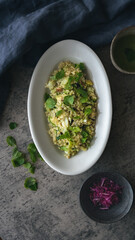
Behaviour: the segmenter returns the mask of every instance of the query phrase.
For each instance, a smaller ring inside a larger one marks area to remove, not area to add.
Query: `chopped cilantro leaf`
[[[62,70],[56,73],[56,78],[57,80],[63,78],[65,75],[65,73],[63,69]]]
[[[47,93],[45,93],[44,97],[45,103],[46,101],[46,100],[51,96]]]
[[[11,130],[15,129],[18,125],[16,122],[11,122],[9,125],[9,126]]]
[[[84,113],[86,116],[91,114],[92,113],[92,109],[90,108],[86,108],[84,112]]]
[[[9,146],[16,146],[16,139],[15,141],[14,137],[10,136],[8,136],[6,140]]]
[[[66,139],[70,138],[70,134],[69,131],[66,131],[65,133],[55,138],[58,140],[61,139]]]
[[[31,166],[29,169],[29,172],[33,174],[35,173],[35,166]]]
[[[46,108],[51,109],[53,109],[55,107],[56,101],[50,97],[46,100]]]
[[[19,151],[18,151],[17,147],[15,147],[12,152],[12,157],[13,159],[23,156],[23,153]]]
[[[24,156],[23,158],[22,156],[11,160],[12,163],[14,167],[18,167],[24,164],[25,162]]]
[[[64,99],[64,104],[67,105],[72,105],[74,102],[74,96],[65,96]]]
[[[36,191],[38,187],[37,182],[37,180],[36,179],[32,177],[29,177],[25,179],[24,187],[28,189],[30,189],[34,191]]]
[[[63,112],[63,110],[60,110],[56,112],[56,117],[59,117]]]
[[[87,103],[88,99],[88,97],[81,97],[80,100],[81,103]]]
[[[31,167],[31,165],[28,161],[27,163],[23,164],[24,167],[28,169],[32,168]]]

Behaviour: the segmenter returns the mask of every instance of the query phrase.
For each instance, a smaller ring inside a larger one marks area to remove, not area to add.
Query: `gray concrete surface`
[[[52,170],[46,163],[39,161],[36,164],[37,168],[35,174],[39,184],[38,192],[33,192],[24,188],[24,179],[31,175],[22,167],[14,169],[10,161],[12,149],[7,146],[6,139],[7,135],[13,135],[16,139],[20,150],[25,152],[28,143],[32,141],[29,129],[27,115],[27,97],[30,80],[33,69],[23,68],[15,65],[12,69],[11,74],[13,80],[11,90],[4,113],[0,121],[0,237],[4,240],[135,240],[135,205],[133,204],[132,208],[126,217],[116,223],[106,225],[95,222],[88,218],[81,209],[79,203],[79,190],[83,182],[92,174],[101,170],[114,170],[124,175],[131,183],[134,190],[135,186],[135,130],[135,75],[131,76],[125,75],[115,70],[110,61],[109,52],[109,46],[96,51],[103,63],[108,74],[112,92],[113,108],[113,118],[110,136],[105,150],[98,162],[88,171],[78,176],[64,176]],[[8,126],[11,121],[15,121],[20,125],[12,132]]]

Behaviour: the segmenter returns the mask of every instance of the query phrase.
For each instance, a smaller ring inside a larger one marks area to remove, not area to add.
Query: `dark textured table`
[[[98,171],[105,170],[113,170],[117,171],[126,177],[135,189],[135,169],[134,165],[135,161],[135,75],[125,75],[115,70],[110,61],[109,52],[109,46],[96,51],[103,63],[108,74],[112,92],[113,110],[113,118],[110,136],[104,152],[97,163],[89,170],[81,175],[73,176],[64,176],[52,170],[46,163],[39,161],[36,164],[37,168],[34,176],[38,179],[38,192],[33,192],[24,188],[24,179],[30,175],[24,167],[14,168],[11,163],[11,158],[12,148],[7,146],[6,139],[7,135],[13,135],[17,141],[18,146],[20,150],[26,152],[27,145],[32,141],[29,129],[27,115],[27,99],[28,89],[33,69],[23,68],[16,65],[11,68],[11,75],[13,79],[10,95],[7,102],[6,107],[0,122],[0,214],[0,237],[4,240],[135,240],[135,208],[134,203],[127,216],[120,221],[115,223],[106,225],[94,222],[86,216],[80,207],[79,202],[79,191],[82,184],[90,175]],[[16,121],[19,125],[14,131],[10,130],[8,126],[11,121]]]

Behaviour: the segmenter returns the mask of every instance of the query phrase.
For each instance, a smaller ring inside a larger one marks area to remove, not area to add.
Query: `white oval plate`
[[[59,172],[66,175],[74,175],[82,173],[87,170],[94,165],[101,155],[106,145],[109,135],[111,125],[112,113],[112,105],[110,88],[108,78],[104,68],[100,60],[93,50],[86,45],[78,41],[74,40],[65,40],[55,44],[46,51],[40,59],[34,70],[31,81],[28,94],[28,117],[29,125],[32,137],[35,144],[39,152],[45,161],[50,167]],[[59,62],[64,60],[68,60],[72,61],[76,63],[83,62],[86,66],[87,71],[88,75],[92,80],[98,96],[98,115],[96,123],[96,133],[91,146],[87,151],[81,151],[75,156],[69,159],[66,159],[63,152],[58,149],[53,143],[52,140],[48,134],[48,126],[46,118],[44,111],[44,102],[45,84],[48,80],[49,75]]]

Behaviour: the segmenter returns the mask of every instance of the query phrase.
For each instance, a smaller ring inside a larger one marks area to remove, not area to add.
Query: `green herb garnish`
[[[81,88],[76,88],[78,89],[75,89],[78,94],[79,94],[84,98],[88,98],[88,95],[86,91]]]
[[[85,67],[84,63],[80,63],[79,65],[79,69],[82,71],[86,70],[85,69]]]
[[[42,161],[44,161],[44,160],[39,153],[38,151],[37,153],[37,157]]]
[[[27,149],[30,155],[30,157],[33,163],[35,163],[37,160],[37,154],[38,152],[34,143],[30,143],[27,147]]]
[[[83,131],[82,130],[81,135],[86,138],[86,136],[87,138],[89,134],[85,131]]]
[[[16,122],[12,122],[9,124],[9,128],[12,130],[15,129],[18,125]]]
[[[23,153],[19,151],[18,151],[17,147],[15,147],[12,152],[12,157],[13,159],[23,156]]]
[[[67,139],[71,137],[70,133],[68,132],[70,131],[66,131],[65,133],[55,138],[58,140],[61,139]]]
[[[60,149],[63,151],[67,151],[69,149],[65,146],[61,146]]]
[[[28,152],[32,152],[37,153],[37,149],[34,143],[29,143],[31,144],[28,144],[27,148]]]
[[[84,113],[86,116],[91,114],[92,113],[92,109],[90,108],[86,108],[84,112]]]
[[[86,131],[82,131],[81,134],[83,137],[81,140],[82,143],[85,143],[87,140],[89,135]]]
[[[46,108],[51,109],[53,109],[55,107],[56,101],[53,99],[49,97],[46,101]]]
[[[6,140],[9,146],[16,146],[16,139],[15,141],[14,137],[10,136],[8,136]]]
[[[72,105],[74,102],[74,96],[65,96],[64,99],[64,104],[67,105]]]
[[[14,167],[18,167],[24,164],[25,162],[25,161],[24,157],[20,156],[22,157],[18,157],[11,160],[12,163]]]
[[[31,166],[29,169],[29,172],[32,174],[36,173],[35,172],[35,166]]]
[[[85,66],[84,63],[78,63],[80,64],[75,64],[75,68],[79,68],[82,72],[83,71],[85,70]]]
[[[80,100],[81,103],[87,103],[88,101],[88,97],[81,97]]]
[[[31,163],[28,162],[22,165],[27,169],[30,169],[31,167]]]
[[[28,163],[23,164],[24,167],[29,170],[30,173],[34,174],[35,170],[35,166],[32,166],[31,163],[27,162]]]
[[[68,127],[69,130],[75,133],[81,132],[81,129],[78,127],[73,127],[72,126]]]
[[[87,138],[82,138],[81,141],[83,143],[85,143],[87,140]]]
[[[40,154],[39,153],[34,143],[30,143],[27,147],[27,149],[30,155],[30,157],[33,163],[35,163],[37,160],[37,158],[42,159],[40,160],[44,161]]]
[[[56,80],[56,75],[54,75],[49,77],[51,78],[49,79]]]
[[[50,96],[48,93],[45,93],[44,97],[45,103],[47,99],[51,97]]]
[[[32,177],[29,177],[25,179],[24,187],[28,189],[30,189],[34,191],[36,191],[38,187],[37,182],[37,180],[36,179]]]
[[[65,75],[65,73],[63,69],[62,70],[56,73],[56,78],[57,80],[63,78]]]
[[[63,110],[60,110],[56,112],[56,117],[59,117],[63,112]]]
[[[29,152],[30,156],[32,162],[35,163],[37,160],[37,154],[36,154],[33,152]]]

